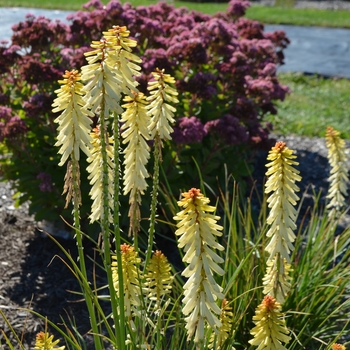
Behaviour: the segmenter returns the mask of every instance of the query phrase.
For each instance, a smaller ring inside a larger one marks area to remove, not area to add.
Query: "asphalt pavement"
[[[325,76],[333,76],[350,78],[350,29],[296,26],[286,25],[265,25],[265,30],[269,32],[276,30],[284,30],[291,41],[291,43],[285,51],[285,64],[279,68],[279,71],[290,72],[302,72],[312,74],[319,74]],[[59,19],[67,22],[66,17],[71,12],[58,10],[49,10],[25,8],[0,8],[0,41],[5,39],[9,40],[12,33],[11,29],[12,25],[24,20],[26,15],[30,13],[36,16],[42,15],[51,19]]]

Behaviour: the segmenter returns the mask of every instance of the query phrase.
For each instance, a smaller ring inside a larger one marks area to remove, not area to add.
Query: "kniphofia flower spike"
[[[150,92],[150,96],[146,99],[151,102],[148,107],[150,117],[151,115],[151,122],[148,128],[153,140],[158,134],[161,140],[170,140],[171,138],[170,134],[173,132],[171,125],[174,121],[174,114],[177,110],[167,102],[175,103],[175,104],[179,102],[176,96],[178,95],[177,91],[170,85],[175,83],[175,79],[168,74],[165,74],[163,70],[158,69],[152,73],[154,80],[148,83],[148,89]]]
[[[291,338],[288,336],[289,332],[286,327],[284,318],[281,312],[281,305],[272,296],[266,295],[261,304],[257,307],[255,316],[253,316],[253,320],[256,326],[249,332],[255,337],[249,341],[250,344],[258,347],[257,350],[287,350],[282,343],[288,344]]]
[[[126,111],[122,114],[121,121],[123,124],[121,128],[122,132],[123,144],[128,144],[124,151],[124,196],[130,192],[129,201],[130,207],[129,211],[130,223],[130,229],[135,235],[139,230],[140,215],[139,208],[141,204],[141,196],[147,188],[146,178],[149,176],[146,167],[150,154],[150,148],[146,141],[149,139],[148,127],[150,120],[146,108],[147,102],[145,96],[141,93],[133,92],[133,97],[126,96],[123,101],[127,102],[123,106]]]
[[[46,332],[39,332],[36,337],[36,340],[34,350],[64,350],[66,346],[58,346],[60,347],[55,346],[59,343],[59,340],[53,340],[54,336]]]
[[[345,204],[345,199],[347,196],[347,186],[349,182],[348,174],[349,168],[347,155],[345,151],[345,141],[341,139],[339,131],[336,130],[328,126],[326,134],[326,145],[328,149],[328,158],[331,168],[330,175],[329,179],[330,185],[327,196],[329,202],[327,208],[331,208],[330,215],[334,214],[340,211]]]
[[[91,223],[100,219],[103,212],[103,198],[102,200],[103,174],[101,145],[100,130],[97,126],[91,133],[92,139],[91,156],[86,160],[90,163],[87,168],[89,174],[88,178],[89,182],[92,186],[89,194],[93,202],[91,209],[91,213],[89,217]],[[114,170],[115,166],[113,162],[114,142],[109,136],[106,145],[107,164],[108,172],[108,199],[109,207],[112,211],[114,207],[113,200],[113,193],[114,189],[113,185],[114,181]],[[112,217],[109,213],[109,221],[112,222]]]
[[[131,317],[135,314],[138,314],[138,308],[141,304],[140,297],[141,295],[140,282],[139,282],[141,274],[139,267],[141,260],[138,256],[138,254],[133,247],[127,244],[122,244],[120,248],[121,248],[122,265],[123,275],[124,299],[125,314],[131,321]],[[114,261],[112,263],[112,273],[115,290],[119,298],[119,288],[118,265],[117,261],[116,256],[113,256]]]
[[[84,96],[83,85],[80,81],[81,77],[80,73],[76,70],[66,71],[63,76],[64,80],[58,80],[62,87],[54,92],[59,96],[54,100],[53,107],[53,112],[64,111],[53,121],[59,124],[57,129],[58,131],[56,146],[60,147],[58,153],[62,155],[59,166],[62,166],[70,156],[74,156],[74,160],[79,161],[80,157],[80,148],[88,157],[90,153],[89,151],[91,139],[90,133],[93,113],[92,113],[84,107],[85,103],[82,96]]]
[[[295,235],[293,231],[297,228],[295,223],[297,214],[295,206],[299,197],[295,194],[300,188],[294,183],[301,180],[299,173],[293,166],[299,163],[293,160],[296,157],[284,142],[277,142],[275,146],[270,150],[267,159],[272,161],[265,166],[269,168],[265,175],[269,176],[265,186],[265,193],[271,193],[267,200],[270,211],[267,222],[270,226],[266,236],[272,238],[265,250],[270,254],[268,260],[273,260],[279,252],[281,259],[286,259],[287,263],[290,263],[290,253],[294,248],[293,243],[295,239]]]
[[[214,252],[214,249],[225,250],[216,240],[215,236],[221,236],[222,227],[215,223],[221,218],[209,213],[213,212],[217,209],[209,204],[209,199],[203,196],[199,189],[193,188],[182,194],[183,199],[178,202],[178,205],[184,208],[173,218],[179,221],[175,234],[179,236],[178,243],[179,248],[184,248],[185,255],[183,257],[183,261],[188,265],[182,273],[188,279],[184,286],[183,310],[185,317],[187,333],[190,340],[195,333],[194,340],[197,343],[203,341],[206,321],[216,333],[222,325],[217,315],[221,315],[221,310],[216,303],[217,299],[223,299],[222,289],[216,282],[214,278],[214,274],[223,275],[224,271],[218,264],[222,263],[223,259]]]

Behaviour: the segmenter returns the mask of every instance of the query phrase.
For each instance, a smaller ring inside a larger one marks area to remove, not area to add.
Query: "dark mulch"
[[[37,225],[24,206],[15,210],[11,198],[10,184],[0,183],[0,190],[0,309],[8,319],[14,329],[26,348],[32,348],[36,333],[45,329],[45,320],[35,316],[26,310],[33,310],[59,325],[63,326],[62,317],[69,325],[69,320],[77,319],[79,331],[84,335],[89,331],[89,319],[85,304],[80,296],[72,293],[71,291],[80,292],[79,284],[64,262],[68,260],[59,247],[52,240],[41,233],[36,229]],[[77,257],[76,242],[71,239],[67,240],[58,238],[58,240],[76,261]],[[14,337],[11,333],[8,326],[0,314],[0,330],[4,330],[5,334],[14,342]],[[85,249],[87,255],[94,256],[94,252],[91,246],[87,245]],[[102,274],[96,271],[98,283],[103,284]],[[93,272],[92,264],[88,262],[88,270],[91,276]],[[0,333],[0,350],[4,342],[4,336]],[[4,349],[8,348],[5,344]],[[63,345],[63,339],[60,344]]]

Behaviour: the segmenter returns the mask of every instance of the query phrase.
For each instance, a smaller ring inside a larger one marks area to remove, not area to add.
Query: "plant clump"
[[[148,94],[147,87],[157,69],[162,69],[173,77],[177,93],[176,116],[172,117],[171,107],[168,112],[175,123],[167,132],[163,145],[163,171],[170,183],[177,182],[177,188],[184,190],[199,180],[192,157],[196,153],[196,160],[202,171],[203,178],[210,184],[216,184],[216,175],[222,180],[222,164],[227,163],[228,170],[238,177],[246,175],[246,160],[243,152],[264,143],[272,126],[264,122],[264,114],[276,112],[276,101],[283,100],[288,91],[287,87],[280,84],[276,75],[277,66],[283,63],[283,50],[290,42],[282,31],[266,33],[262,24],[242,17],[250,3],[231,0],[225,12],[209,15],[174,6],[161,2],[155,5],[134,7],[128,3],[122,4],[118,1],[112,0],[106,5],[94,0],[84,5],[82,10],[67,16],[68,23],[28,15],[25,21],[13,26],[12,42],[0,44],[2,83],[0,87],[0,133],[1,149],[7,156],[1,158],[1,172],[5,180],[15,180],[17,204],[30,200],[30,211],[36,214],[36,219],[53,220],[58,215],[69,216],[63,199],[59,195],[64,183],[64,170],[58,166],[58,155],[52,146],[57,142],[54,121],[58,115],[50,108],[55,97],[53,93],[59,88],[58,82],[67,69],[73,71],[82,67],[82,80],[88,80],[104,47],[114,47],[118,49],[103,63],[103,70],[83,90],[92,107],[91,112],[95,114],[99,97],[93,93],[102,73],[108,79],[108,71],[117,65],[124,73],[112,79],[124,79],[120,87],[130,98],[134,98],[134,92]],[[89,205],[88,190],[85,174],[82,174],[82,206]],[[234,150],[243,154],[237,162],[226,162]],[[117,113],[122,111],[111,101],[106,101],[106,107],[114,107]],[[132,203],[138,203],[138,194],[130,193]],[[105,83],[106,90],[114,82],[107,79]],[[146,185],[140,183],[139,193],[145,191]],[[133,38],[127,38],[125,27],[132,33]],[[91,116],[92,126],[96,125],[96,116]],[[89,220],[88,216],[82,214],[82,222]],[[119,92],[115,92],[116,100],[120,99]],[[168,98],[172,93],[168,88]],[[129,146],[122,144],[122,149]]]

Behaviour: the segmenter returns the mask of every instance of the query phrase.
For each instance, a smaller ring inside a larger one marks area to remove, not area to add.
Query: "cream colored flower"
[[[92,147],[90,152],[91,156],[86,160],[90,163],[87,168],[89,174],[88,178],[89,182],[92,186],[89,194],[93,202],[89,218],[91,223],[100,219],[103,212],[103,162],[101,148],[100,131],[97,126],[91,133],[92,139]],[[113,201],[114,189],[114,173],[115,165],[113,161],[114,157],[114,143],[112,139],[108,138],[106,145],[108,173],[108,199],[109,207],[113,212],[114,205]],[[112,215],[109,213],[109,221],[113,223]]]
[[[179,221],[175,234],[181,237],[177,240],[179,248],[184,248],[185,255],[182,260],[188,264],[182,275],[188,278],[184,286],[184,296],[183,300],[184,306],[182,310],[185,316],[186,326],[189,340],[195,333],[194,340],[197,343],[203,341],[204,337],[206,321],[216,333],[222,325],[217,315],[221,315],[221,311],[216,302],[219,299],[223,299],[222,289],[216,282],[214,278],[214,274],[223,275],[224,271],[218,264],[222,263],[223,259],[214,252],[214,249],[223,250],[225,249],[217,242],[215,237],[221,235],[222,226],[217,225],[217,221],[220,217],[207,213],[213,212],[217,209],[209,204],[209,199],[205,197],[198,189],[193,188],[182,194],[183,198],[177,204],[184,209],[173,218]]]
[[[291,270],[291,265],[286,262],[287,259],[281,258],[280,254],[276,254],[273,260],[269,260],[267,263],[267,270],[265,275],[263,279],[263,283],[264,287],[263,293],[273,296],[279,303],[283,303],[291,288],[291,278],[290,274]]]
[[[123,111],[119,103],[121,99],[122,93],[121,81],[117,79],[114,69],[114,63],[108,60],[109,55],[117,49],[114,41],[109,41],[103,38],[101,41],[93,41],[91,45],[94,50],[84,53],[89,64],[82,67],[82,80],[89,82],[85,85],[84,90],[86,94],[84,98],[87,107],[94,113],[99,113],[104,116],[105,120],[109,118],[112,111],[120,115]]]
[[[140,71],[141,67],[136,64],[143,62],[140,58],[132,53],[132,47],[137,47],[137,42],[129,38],[130,32],[126,26],[114,26],[106,32],[103,32],[105,39],[112,42],[116,45],[116,49],[109,53],[108,60],[109,65],[114,67],[114,71],[118,79],[121,83],[122,91],[132,97],[134,91],[138,91],[136,87],[138,84],[134,78],[141,75]]]
[[[66,71],[63,77],[64,79],[59,81],[61,88],[55,91],[58,97],[54,100],[53,107],[53,112],[64,111],[53,121],[59,124],[57,129],[59,133],[55,145],[56,146],[60,147],[58,153],[62,155],[59,165],[61,167],[72,154],[76,161],[79,161],[80,157],[80,148],[88,157],[91,139],[90,135],[92,119],[90,118],[94,115],[84,107],[85,103],[82,96],[84,95],[83,86],[81,82],[81,76],[77,70],[73,70],[71,71]]]
[[[253,316],[253,320],[256,326],[249,332],[255,337],[248,342],[254,346],[258,346],[257,350],[287,350],[282,343],[288,344],[291,338],[288,336],[289,332],[286,327],[284,318],[281,312],[281,305],[272,296],[268,295],[264,297],[264,298],[261,304],[257,307],[255,316]]]
[[[123,100],[127,103],[123,105],[126,111],[122,114],[121,121],[123,124],[121,128],[122,132],[123,144],[128,144],[124,151],[124,164],[125,168],[123,177],[124,181],[124,196],[130,192],[129,200],[130,208],[129,212],[130,222],[130,229],[136,234],[139,230],[139,224],[140,218],[139,207],[141,203],[141,196],[147,188],[147,184],[146,179],[149,175],[146,167],[150,154],[150,148],[146,141],[149,139],[148,126],[150,118],[147,114],[145,96],[141,93],[134,92],[133,97],[126,96]]]
[[[62,346],[58,347],[56,346],[59,342],[59,340],[57,340],[53,341],[54,336],[46,332],[39,332],[36,337],[36,340],[34,350],[64,350],[66,346]]]
[[[266,249],[270,255],[268,261],[273,260],[277,253],[280,253],[282,259],[285,259],[290,264],[290,253],[294,248],[293,243],[296,237],[293,231],[297,228],[295,223],[297,214],[295,206],[299,197],[294,193],[300,190],[294,182],[302,180],[298,172],[293,166],[299,164],[294,160],[297,156],[293,155],[293,150],[289,149],[284,142],[277,142],[275,146],[271,149],[267,158],[271,162],[265,165],[269,168],[266,173],[268,179],[265,185],[265,193],[271,193],[267,200],[270,211],[267,220],[267,224],[271,225],[267,233],[267,237],[272,237]]]
[[[328,126],[326,134],[326,143],[328,150],[328,158],[331,168],[330,176],[329,178],[330,186],[328,191],[327,198],[330,200],[326,208],[331,208],[330,215],[334,214],[340,211],[345,204],[345,197],[347,197],[347,186],[349,181],[348,174],[349,169],[348,162],[348,158],[345,152],[345,141],[340,138],[340,132]]]
[[[159,69],[152,73],[154,80],[148,83],[148,89],[150,92],[150,96],[146,99],[150,101],[148,108],[150,117],[151,115],[151,122],[148,128],[153,140],[157,134],[161,139],[168,140],[172,139],[170,135],[173,131],[173,130],[170,124],[174,122],[174,114],[177,110],[172,106],[168,102],[177,104],[179,102],[176,96],[178,95],[177,91],[170,85],[175,83],[175,79],[168,74],[164,74],[164,70],[159,70]]]
[[[218,334],[212,333],[210,339],[209,344],[209,348],[212,349],[216,350],[220,350],[230,335],[233,336],[232,327],[233,315],[232,311],[232,307],[229,306],[229,301],[228,303],[227,299],[223,299],[222,304],[220,318],[221,326],[218,330]],[[230,350],[234,350],[233,346]],[[215,349],[214,348],[215,345]]]
[[[139,266],[141,260],[138,256],[138,254],[133,247],[127,244],[123,244],[120,248],[121,248],[122,267],[123,273],[124,302],[125,311],[125,315],[129,318],[135,314],[139,314],[138,308],[141,304],[140,297],[141,296],[140,281],[141,271],[140,273]],[[112,276],[115,290],[119,298],[119,284],[118,265],[116,256],[111,256],[114,260],[112,263]]]
[[[172,286],[173,277],[171,273],[171,266],[168,261],[168,260],[162,252],[158,250],[156,250],[147,266],[147,271],[145,275],[145,286],[144,290],[147,294],[147,298],[156,301],[155,307],[158,308],[160,307],[160,302],[162,297],[171,292]]]

